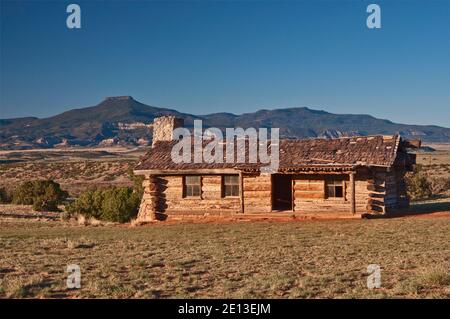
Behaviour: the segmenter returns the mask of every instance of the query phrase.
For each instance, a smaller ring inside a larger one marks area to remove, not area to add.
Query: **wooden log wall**
[[[271,194],[271,175],[267,174],[257,175],[247,175],[243,174],[243,189],[244,213],[260,213],[271,212],[272,205]]]
[[[372,175],[368,182],[369,197],[367,203],[367,209],[368,213],[379,214],[383,214],[386,212],[385,207],[384,200],[386,192],[385,182],[386,176],[386,169],[378,169],[372,168]]]
[[[201,177],[201,196],[197,197],[183,197],[183,176],[165,176],[160,178],[165,182],[166,187],[164,192],[160,193],[161,201],[164,202],[164,214],[187,215],[203,215],[227,213],[238,213],[241,209],[239,196],[222,198],[221,182],[221,175],[205,175]]]
[[[271,174],[241,174],[243,191],[239,196],[222,198],[222,175],[206,175],[202,176],[201,196],[183,198],[183,179],[182,175],[174,176],[149,176],[144,181],[144,194],[138,216],[138,220],[154,220],[158,213],[177,215],[225,215],[241,213],[243,208],[246,213],[269,213],[272,209],[272,185]],[[391,171],[381,168],[359,171],[355,175],[355,213],[369,213],[384,214],[409,205],[404,178],[405,171],[400,169]],[[293,211],[301,213],[344,213],[350,215],[352,210],[351,201],[349,174],[333,175],[344,180],[343,198],[326,198],[325,181],[327,174],[298,174],[293,176]]]
[[[375,169],[372,169],[373,174],[371,179],[368,180],[369,198],[367,206],[368,213],[373,213],[384,214],[397,211],[399,209],[409,207],[409,199],[406,192],[406,184],[404,179],[405,171],[402,169],[395,169],[389,170],[382,168]]]
[[[293,183],[293,189],[294,199],[300,200],[325,199],[325,180],[314,176],[307,177],[295,176]]]
[[[326,198],[325,187],[325,179],[327,175],[295,175],[293,178],[293,195],[294,211],[302,213],[340,213],[351,214],[351,198],[349,174],[337,175],[334,176],[344,179],[343,192],[343,198]],[[364,172],[356,173],[355,180],[355,213],[365,213],[368,195],[367,184],[367,176]]]
[[[385,212],[390,213],[388,212],[395,211],[398,207],[398,198],[397,183],[395,171],[391,171],[386,173],[385,187],[386,189],[384,200],[385,210]]]
[[[399,169],[395,171],[396,182],[397,184],[397,190],[398,208],[400,209],[409,208],[410,201],[409,198],[407,194],[407,187],[405,179],[405,175],[406,173],[405,169]]]

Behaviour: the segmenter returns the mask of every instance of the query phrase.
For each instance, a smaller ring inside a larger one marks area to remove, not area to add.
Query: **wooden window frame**
[[[346,182],[345,179],[341,178],[326,178],[324,182],[325,199],[336,200],[344,200],[345,202],[346,195],[345,191],[346,186]],[[342,189],[341,196],[335,196],[336,192],[336,187],[342,187]],[[334,196],[330,196],[329,193],[329,189],[330,185],[333,189]],[[331,185],[329,184],[332,183]]]
[[[194,198],[201,199],[202,197],[202,176],[200,175],[184,175],[182,178],[182,198]],[[198,177],[199,181],[198,185],[199,187],[199,195],[187,195],[186,192],[186,186],[194,186],[198,184],[187,184],[186,181],[186,177]]]
[[[221,178],[221,197],[224,198],[240,198],[241,185],[240,180],[239,174],[233,174],[231,175],[222,175]],[[237,194],[235,195],[226,195],[226,186],[237,186]],[[236,183],[229,184],[225,184],[225,177],[230,177],[228,176],[232,176],[236,178],[237,178]]]

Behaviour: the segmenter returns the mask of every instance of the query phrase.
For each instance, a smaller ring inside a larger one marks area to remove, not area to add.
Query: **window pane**
[[[335,197],[343,197],[343,187],[341,186],[335,186]]]
[[[343,197],[343,180],[341,179],[327,179],[326,181],[326,185],[327,197]]]
[[[327,180],[327,185],[342,186],[342,180]]]
[[[238,185],[233,185],[232,188],[232,196],[239,196],[239,189]]]
[[[239,196],[239,186],[237,185],[224,185],[224,196]]]
[[[187,176],[186,175],[185,180],[186,185],[193,185],[200,184],[200,176]]]
[[[335,197],[334,186],[328,185],[327,188],[327,197]]]
[[[192,186],[192,196],[200,196],[200,186],[198,185],[194,185],[196,186]]]
[[[239,183],[239,176],[237,175],[225,175],[224,178],[224,184],[227,185],[234,185],[232,184],[238,185]]]
[[[201,181],[200,176],[185,176],[184,179],[184,183],[183,187],[184,191],[184,195],[185,197],[194,196],[200,196],[201,194]]]
[[[240,185],[239,179],[239,175],[224,175],[223,178],[223,186],[222,184],[223,190],[223,195],[224,197],[231,196],[239,196],[239,183]]]

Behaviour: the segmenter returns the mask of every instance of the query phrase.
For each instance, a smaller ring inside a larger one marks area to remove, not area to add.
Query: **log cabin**
[[[370,215],[389,215],[410,205],[406,190],[405,173],[412,170],[415,160],[415,154],[408,153],[408,149],[420,147],[420,141],[407,141],[396,135],[359,136],[330,139],[280,139],[279,144],[279,166],[277,171],[269,174],[262,171],[260,163],[175,163],[171,157],[171,150],[177,141],[173,137],[173,129],[183,126],[183,120],[170,116],[165,116],[154,119],[152,147],[134,169],[134,174],[145,176],[143,184],[144,192],[137,219],[141,222],[189,217],[219,216],[278,216],[284,214],[299,216],[360,217]]]

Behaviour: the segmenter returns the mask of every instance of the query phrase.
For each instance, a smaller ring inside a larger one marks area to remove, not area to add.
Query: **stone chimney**
[[[183,127],[184,123],[183,119],[172,116],[164,116],[160,117],[154,118],[153,129],[152,146],[158,141],[171,141],[174,139],[173,134],[173,130],[179,127]]]

